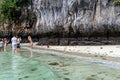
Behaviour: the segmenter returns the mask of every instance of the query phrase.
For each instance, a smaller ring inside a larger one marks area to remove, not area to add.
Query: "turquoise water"
[[[21,54],[23,56],[27,56],[25,57],[29,56],[30,57],[32,53],[32,57],[30,58],[36,59],[34,60],[40,61],[48,65],[51,69],[55,71],[61,80],[120,80],[120,63],[118,62],[114,62],[102,60],[89,58],[82,57],[78,56],[70,55],[65,53],[53,51],[44,50],[40,49],[42,50],[35,49],[33,49],[29,52],[25,52],[26,54],[27,55]],[[52,65],[49,63],[57,63],[56,65]],[[27,48],[25,48],[29,50],[31,49]]]
[[[41,63],[37,61],[33,60],[29,58],[27,58],[20,56],[16,55],[12,55],[11,53],[0,52],[0,80],[58,80],[57,77],[54,72],[51,71],[48,67]]]
[[[87,58],[78,56],[70,55],[65,53],[53,51],[44,50],[40,49],[32,49],[25,47],[24,46],[21,50],[19,55],[11,54],[10,50],[9,49],[6,53],[0,52],[0,80],[120,80],[120,63],[118,62],[114,62],[96,59]]]

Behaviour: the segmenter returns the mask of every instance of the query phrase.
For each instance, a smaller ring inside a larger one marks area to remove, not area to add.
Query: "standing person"
[[[5,37],[3,41],[4,45],[4,51],[6,51],[6,49],[8,41]]]
[[[11,40],[12,44],[12,51],[13,55],[15,53],[17,53],[17,37],[15,36],[13,36]]]
[[[0,51],[3,51],[4,47],[4,44],[2,39],[0,39]]]
[[[28,36],[28,41],[29,39],[30,44],[29,44],[32,49],[33,45],[33,42],[31,36]]]
[[[17,39],[17,53],[21,52],[20,51],[20,46],[21,38],[19,36]]]

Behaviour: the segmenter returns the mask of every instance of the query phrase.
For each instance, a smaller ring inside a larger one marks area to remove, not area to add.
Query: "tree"
[[[114,0],[114,4],[116,5],[120,5],[120,0]]]
[[[27,5],[30,4],[31,0],[0,0],[2,1],[2,5],[0,6],[1,8],[1,14],[3,14],[5,19],[8,19],[10,21],[14,21],[14,22],[18,21],[21,15],[21,10],[23,7],[23,5]]]
[[[9,20],[10,21],[17,21],[15,20],[19,19],[21,11],[20,13],[21,9],[22,8],[16,5],[17,1],[18,0],[4,0],[2,5],[1,12],[4,16],[4,18]]]

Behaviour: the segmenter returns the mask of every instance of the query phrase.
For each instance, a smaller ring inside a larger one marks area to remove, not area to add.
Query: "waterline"
[[[78,59],[82,60],[80,59],[88,61],[92,63],[94,63],[100,65],[104,65],[109,67],[116,68],[120,69],[120,62],[107,61],[107,60],[94,59],[90,57],[85,57],[76,55],[68,54],[67,54],[60,52],[50,50],[49,52],[49,50],[45,50],[39,49],[40,50],[36,49],[32,49],[27,47],[24,47],[24,48],[29,50],[33,52],[40,52],[40,54],[50,54],[59,56],[64,57],[74,58]]]

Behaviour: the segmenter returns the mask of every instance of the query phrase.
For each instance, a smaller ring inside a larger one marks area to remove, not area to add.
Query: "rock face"
[[[119,36],[120,30],[120,7],[119,5],[115,6],[113,2],[113,0],[33,0],[33,4],[35,15],[36,13],[37,19],[36,25],[35,27],[39,34],[40,33],[53,32],[57,30],[58,31],[62,30],[63,31],[71,32],[75,33],[77,32],[82,33],[88,35],[95,33],[104,33],[109,34],[109,32],[114,33],[118,32],[117,33]]]

